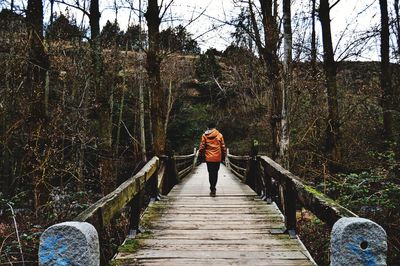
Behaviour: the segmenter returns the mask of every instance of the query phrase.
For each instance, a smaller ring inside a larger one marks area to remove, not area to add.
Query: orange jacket
[[[220,162],[225,158],[226,154],[226,150],[224,142],[223,135],[216,129],[210,129],[212,130],[207,130],[202,136],[200,145],[199,150],[199,154],[204,154],[205,152],[205,158],[206,162]]]

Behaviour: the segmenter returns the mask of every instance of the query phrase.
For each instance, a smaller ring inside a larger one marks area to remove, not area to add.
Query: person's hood
[[[214,128],[215,129],[210,129],[205,131],[205,136],[210,139],[214,138],[218,135],[219,131],[218,130]]]

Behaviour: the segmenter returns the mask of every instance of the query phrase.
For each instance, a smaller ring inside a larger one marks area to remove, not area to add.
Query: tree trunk
[[[337,93],[337,83],[336,79],[337,71],[337,67],[334,58],[331,34],[330,17],[330,11],[329,0],[320,0],[319,15],[321,23],[322,31],[324,54],[324,68],[326,81],[328,104],[328,114],[326,134],[326,149],[333,161],[339,161],[341,157],[339,142],[340,126]]]
[[[395,0],[394,2],[395,16],[395,22],[397,34],[397,56],[400,57],[400,19],[399,4],[399,0]]]
[[[98,125],[99,153],[100,158],[99,163],[100,176],[101,180],[100,181],[103,194],[107,194],[113,190],[116,184],[113,176],[112,163],[110,158],[112,154],[111,109],[110,105],[111,95],[110,90],[103,87],[103,62],[100,37],[100,27],[99,22],[100,18],[99,5],[99,0],[91,0],[90,5],[90,11],[89,20],[91,31],[91,38],[90,43],[91,47],[92,67],[92,85],[95,92],[97,104]]]
[[[265,48],[262,43],[260,33],[257,24],[257,22],[254,11],[253,10],[253,2],[250,0],[248,1],[249,7],[249,11],[250,15],[251,23],[253,30],[254,34],[255,42],[260,58],[262,64],[265,65],[266,61]]]
[[[383,132],[385,140],[390,141],[392,140],[393,130],[392,103],[393,91],[392,92],[391,80],[389,52],[389,22],[388,13],[387,0],[380,0],[381,24],[381,82],[382,98],[383,120]]]
[[[279,61],[277,53],[277,47],[279,40],[279,34],[277,21],[276,6],[275,1],[269,0],[260,0],[262,19],[264,28],[265,50],[264,58],[268,73],[268,81],[272,91],[271,115],[270,120],[272,132],[273,144],[273,148],[272,155],[273,159],[279,163],[281,163],[282,158],[280,153],[282,137],[282,118],[283,96],[283,85],[279,69]]]
[[[165,99],[166,91],[161,87],[160,68],[161,60],[160,56],[159,39],[159,28],[161,21],[159,14],[159,8],[157,0],[148,0],[148,8],[145,14],[145,17],[147,21],[149,40],[149,46],[147,54],[147,62],[148,84],[151,91],[151,102],[152,100],[151,112],[152,128],[154,140],[154,144],[153,148],[156,155],[161,155],[165,153],[166,135],[165,129],[166,109]]]
[[[291,0],[283,0],[283,17],[284,39],[284,60],[283,64],[284,76],[283,82],[284,80],[282,103],[282,117],[281,126],[282,136],[280,144],[280,156],[282,160],[282,166],[287,169],[289,169],[289,142],[290,138],[289,133],[288,95],[291,88],[292,74],[292,39],[291,16]]]
[[[140,65],[139,82],[139,101],[140,131],[140,139],[141,147],[142,161],[145,162],[147,161],[146,150],[145,126],[145,119],[144,98],[144,94],[143,79],[142,74],[143,68],[142,70],[142,65]],[[142,64],[142,57],[140,57],[140,64]]]
[[[29,0],[27,8],[26,18],[29,30],[29,43],[30,47],[29,52],[29,59],[27,71],[26,88],[26,92],[32,100],[30,108],[31,111],[30,130],[33,133],[32,140],[39,151],[39,154],[44,154],[46,141],[45,137],[42,133],[45,121],[45,82],[46,72],[49,67],[49,61],[44,49],[43,24],[43,5],[42,0]],[[46,182],[44,172],[40,170],[33,171],[33,176],[34,207],[37,214],[39,209],[47,203],[49,193]],[[43,159],[41,158],[31,158],[36,161]],[[42,167],[46,167],[44,164]]]
[[[147,122],[148,120],[148,126],[150,130],[149,132],[150,142],[150,146],[153,147],[154,147],[154,142],[153,129],[151,115],[152,106],[151,93],[151,88],[148,88],[148,117]]]
[[[34,102],[32,106],[32,116],[37,120],[44,118],[45,107],[44,100],[44,88],[46,72],[49,67],[49,59],[44,50],[43,23],[43,7],[42,0],[28,0],[27,13],[26,17],[29,29],[29,42],[30,44],[28,69],[26,87]]]
[[[147,161],[146,148],[145,127],[145,117],[144,102],[145,96],[144,98],[143,76],[143,69],[142,65],[143,61],[142,54],[141,52],[140,57],[139,82],[139,102],[140,124],[140,137],[141,147],[142,161],[145,162]],[[139,0],[139,46],[143,48],[142,37],[141,33],[142,31],[142,17],[141,4],[141,0]]]
[[[311,45],[311,61],[312,71],[312,75],[315,76],[316,72],[317,50],[316,52],[316,31],[315,26],[316,0],[312,0],[312,15],[311,13],[312,21],[312,26]]]

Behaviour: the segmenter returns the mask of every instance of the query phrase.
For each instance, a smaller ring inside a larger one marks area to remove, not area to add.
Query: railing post
[[[286,182],[285,187],[284,185],[283,192],[284,204],[283,204],[285,216],[285,226],[287,231],[291,237],[295,237],[296,235],[296,193],[292,186],[289,182]]]
[[[250,159],[247,161],[245,183],[258,193],[257,186],[258,165],[257,157],[258,153],[258,142],[257,140],[253,140],[252,142],[250,154]]]
[[[40,238],[39,254],[38,255],[40,266],[55,265],[79,265],[96,266],[100,265],[100,248],[98,234],[95,228],[90,224],[86,222],[66,222],[62,223],[56,224],[47,228]]]
[[[340,218],[334,225],[331,234],[331,262],[330,266],[361,265],[372,265],[381,266],[386,265],[387,239],[386,233],[384,229],[373,221],[363,218],[353,217],[351,218]]]
[[[139,189],[140,191],[134,197],[131,201],[130,204],[131,211],[130,212],[130,235],[133,236],[140,232],[139,224],[140,222],[140,215],[143,203],[144,193],[144,189],[145,188],[141,187]],[[137,186],[140,186],[140,182],[138,182]]]
[[[153,200],[159,200],[158,182],[158,172],[160,168],[160,164],[157,170],[150,178],[148,182],[149,182],[150,192],[150,198]]]
[[[231,170],[229,158],[229,153],[230,155],[229,150],[229,148],[227,148],[227,154],[225,159],[226,167],[230,170]]]
[[[195,146],[194,151],[194,155],[192,168],[193,170],[196,166],[197,162],[197,150]]]
[[[163,194],[167,194],[172,188],[175,184],[179,183],[179,179],[176,164],[176,160],[174,155],[174,151],[169,151],[165,159],[165,166],[166,168],[165,173],[165,177],[163,182],[162,189]]]
[[[267,168],[268,167],[264,166],[264,174],[265,192],[266,200],[269,205],[270,203],[271,205],[273,196],[272,183],[272,179],[270,175],[269,176]]]
[[[171,166],[172,168],[174,181],[172,185],[173,186],[178,183],[180,182],[180,177],[179,179],[178,172],[176,162],[175,152],[173,151],[172,150],[171,162]]]

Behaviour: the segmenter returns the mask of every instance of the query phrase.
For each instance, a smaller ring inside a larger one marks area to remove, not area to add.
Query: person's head
[[[216,127],[216,123],[214,121],[210,121],[210,123],[209,121],[207,125],[208,129],[216,128],[214,127]]]

